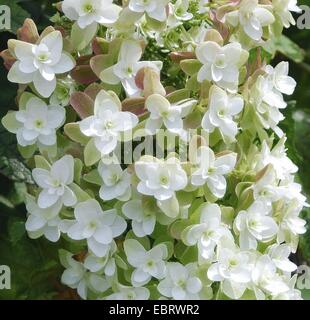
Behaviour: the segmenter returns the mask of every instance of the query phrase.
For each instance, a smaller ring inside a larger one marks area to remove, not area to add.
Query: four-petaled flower
[[[77,220],[71,222],[71,226],[68,226],[67,233],[70,238],[76,240],[81,240],[86,239],[89,248],[96,256],[101,257],[105,256],[108,252],[113,242],[113,239],[121,235],[126,229],[127,225],[124,219],[118,215],[116,210],[114,209],[103,212],[99,204],[96,200],[92,199],[78,204],[74,211],[75,219]]]
[[[72,156],[67,155],[62,158],[51,165],[50,170],[39,168],[35,168],[32,172],[33,177],[38,186],[43,189],[40,193],[38,199],[38,204],[40,208],[44,209],[50,207],[55,204],[59,201],[68,207],[74,206],[77,202],[77,198],[70,186],[73,182],[74,178],[74,160]]]
[[[139,122],[138,118],[133,113],[121,111],[121,104],[117,96],[111,94],[103,90],[100,91],[95,100],[94,115],[82,120],[80,123],[80,128],[83,134],[94,139],[95,146],[102,155],[107,155],[114,151],[120,138],[120,134],[133,129]]]
[[[154,246],[151,250],[147,251],[137,240],[129,239],[124,242],[124,250],[126,254],[128,261],[135,269],[132,274],[131,279],[132,284],[136,287],[143,286],[149,282],[153,277],[157,279],[161,279],[165,277],[166,271],[166,265],[164,260],[166,260],[168,256],[168,252],[167,248],[165,244],[161,244]]]
[[[58,106],[48,105],[42,100],[32,96],[27,102],[25,106],[21,106],[19,111],[15,112],[10,112],[3,118],[2,122],[9,132],[16,134],[18,144],[24,147],[31,146],[37,143],[38,146],[46,147],[55,145],[57,141],[56,134],[56,130],[60,128],[65,121],[65,108]]]
[[[137,175],[140,180],[137,188],[139,192],[145,195],[154,196],[157,200],[162,201],[170,199],[175,195],[175,192],[181,190],[187,186],[188,180],[186,173],[182,168],[178,159],[174,158],[170,158],[166,161],[162,161],[157,159],[141,158],[135,165],[135,170]]]
[[[166,20],[167,18],[167,6],[170,1],[171,0],[130,0],[129,3],[129,9],[134,12],[141,13],[146,13],[149,17],[162,22]]]
[[[213,151],[208,147],[203,147],[198,148],[196,161],[198,168],[192,173],[191,183],[195,186],[202,186],[206,184],[210,190],[213,195],[218,198],[223,198],[225,194],[227,185],[226,180],[224,176],[232,172],[235,167],[237,159],[237,154],[233,153],[220,154],[216,157]]]
[[[145,67],[149,67],[155,70],[159,73],[162,68],[163,64],[161,61],[140,61],[143,53],[142,47],[140,42],[132,40],[126,40],[122,43],[117,64],[114,65],[102,71],[100,75],[100,79],[104,82],[113,85],[122,84],[126,92],[129,97],[135,96],[139,96],[141,92],[136,83],[136,76],[139,70],[143,69]]]
[[[243,110],[244,102],[241,96],[229,96],[225,91],[215,85],[210,92],[210,96],[209,109],[205,114],[202,121],[202,128],[208,132],[212,133],[217,127],[222,135],[232,141],[234,141],[238,131],[237,123],[234,121],[234,117],[239,114]]]
[[[63,51],[63,39],[60,30],[51,32],[41,39],[39,43],[33,44],[17,40],[13,40],[14,55],[17,60],[13,65],[8,74],[8,80],[14,83],[25,84],[29,84],[33,82],[35,88],[39,94],[46,98],[51,96],[56,88],[56,75],[66,73],[72,70],[75,66],[75,61],[71,55]]]
[[[69,19],[73,21],[77,21],[78,26],[83,29],[93,24],[99,24],[108,26],[112,24],[117,21],[121,8],[114,4],[113,5],[113,0],[64,0],[62,3],[62,9],[64,13]]]
[[[198,81],[202,82],[205,80],[212,81],[219,86],[230,91],[235,92],[237,89],[239,82],[239,68],[247,61],[248,53],[243,49],[239,43],[231,43],[222,47],[214,41],[206,41],[197,46],[196,53],[197,58],[203,65],[199,71],[197,77]]]

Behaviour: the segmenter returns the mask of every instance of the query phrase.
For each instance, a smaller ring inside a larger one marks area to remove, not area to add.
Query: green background
[[[0,123],[0,265],[10,265],[12,274],[12,290],[0,290],[0,299],[75,299],[76,296],[73,291],[62,286],[59,281],[61,270],[58,261],[57,250],[61,244],[54,245],[43,239],[33,241],[28,238],[25,232],[24,225],[26,214],[23,199],[26,189],[26,183],[32,183],[30,172],[23,163],[17,152],[15,137],[6,132]],[[284,33],[300,47],[297,47],[290,42],[283,43],[274,63],[285,60],[290,60],[290,73],[296,79],[298,86],[292,99],[297,103],[290,103],[285,112],[286,120],[280,125],[288,135],[288,149],[289,155],[300,168],[299,174],[297,179],[302,183],[304,192],[309,198],[310,194],[310,60],[310,30],[299,30],[294,26]],[[7,48],[7,40],[15,36],[16,29],[20,27],[26,17],[30,17],[37,23],[39,30],[52,23],[48,19],[56,13],[52,5],[55,0],[0,0],[0,5],[7,4],[12,8],[12,32],[0,32],[0,51]],[[17,86],[7,81],[7,72],[0,62],[0,119],[4,116],[8,110],[16,108],[15,101]],[[298,254],[292,258],[299,264],[310,264],[310,227],[308,233],[302,237]],[[304,210],[303,215],[310,223],[310,210]],[[302,292],[305,299],[310,299],[310,290]],[[309,0],[299,1],[299,4],[310,4]]]

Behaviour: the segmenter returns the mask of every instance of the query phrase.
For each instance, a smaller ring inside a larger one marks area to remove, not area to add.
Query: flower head
[[[117,21],[121,8],[114,4],[113,5],[113,0],[64,0],[62,3],[62,9],[65,15],[70,19],[77,22],[80,28],[84,29],[89,26],[93,24],[100,24],[109,26],[110,25]]]
[[[104,211],[103,212],[99,204],[96,200],[88,200],[77,205],[74,212],[75,218],[76,220],[72,222],[70,227],[68,228],[67,233],[69,237],[75,240],[79,240],[86,239],[89,248],[96,256],[101,257],[105,256],[113,243],[113,239],[121,235],[125,230],[127,226],[125,220],[118,215],[115,209]]]
[[[205,80],[212,81],[219,86],[230,91],[235,92],[239,83],[239,69],[246,61],[248,57],[248,53],[244,51],[239,43],[231,43],[222,47],[214,41],[206,41],[197,46],[196,53],[197,58],[203,65],[199,71],[197,78],[199,82],[203,82]]]
[[[51,146],[55,145],[57,141],[56,134],[56,130],[60,128],[65,121],[65,109],[62,107],[54,105],[48,105],[42,100],[33,96],[26,103],[25,107],[21,107],[19,111],[15,112],[10,112],[2,121],[5,127],[11,132],[16,134],[17,138],[18,144],[24,147],[33,145],[37,143],[40,146]]]
[[[118,98],[114,95],[113,95],[103,90],[97,95],[95,102],[94,115],[82,120],[80,123],[80,128],[83,134],[94,139],[95,146],[102,155],[108,155],[116,149],[118,141],[120,138],[120,133],[123,133],[132,129],[138,124],[138,117],[129,112],[121,112],[121,104]]]
[[[17,60],[13,65],[8,74],[8,80],[14,83],[25,84],[33,83],[35,88],[39,94],[46,98],[51,96],[56,87],[56,75],[65,73],[71,71],[75,66],[75,62],[72,56],[65,52],[63,52],[63,40],[60,31],[53,31],[41,39],[39,43],[33,44],[17,40],[13,41],[14,54]]]
[[[38,203],[39,207],[43,209],[51,207],[59,201],[65,205],[69,207],[74,206],[77,202],[77,198],[70,186],[73,182],[74,176],[74,160],[72,156],[67,155],[62,158],[54,163],[49,170],[39,168],[35,168],[32,173],[34,179],[38,186],[43,189],[40,193],[38,199]]]

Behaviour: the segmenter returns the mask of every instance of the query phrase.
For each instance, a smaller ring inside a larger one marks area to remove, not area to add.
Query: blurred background
[[[12,273],[12,290],[0,290],[0,299],[75,299],[76,296],[73,291],[62,286],[59,282],[59,276],[62,270],[58,262],[58,249],[62,244],[54,245],[43,239],[33,241],[28,238],[24,226],[26,212],[23,203],[26,185],[32,183],[31,173],[18,154],[15,136],[6,132],[0,123],[0,265],[10,265]],[[274,63],[285,60],[290,60],[290,75],[296,79],[298,85],[294,95],[289,98],[291,102],[285,112],[286,120],[280,125],[287,134],[288,138],[287,144],[289,156],[300,168],[297,179],[303,186],[304,193],[310,200],[310,40],[310,29],[300,30],[295,27],[291,27],[277,44],[278,52]],[[7,40],[14,37],[17,29],[22,25],[25,18],[30,17],[36,22],[39,31],[51,23],[49,19],[57,12],[52,4],[56,0],[0,0],[0,5],[10,5],[12,12],[12,32],[0,32],[0,51],[7,49]],[[17,86],[7,81],[7,73],[0,60],[0,119],[10,110],[16,108],[14,99],[16,95]],[[294,258],[298,264],[306,264],[310,266],[310,227],[308,233],[301,238],[299,251]],[[310,226],[310,209],[304,209],[303,216]],[[310,300],[310,290],[303,290],[303,297]],[[298,4],[310,5],[309,0],[299,0]]]

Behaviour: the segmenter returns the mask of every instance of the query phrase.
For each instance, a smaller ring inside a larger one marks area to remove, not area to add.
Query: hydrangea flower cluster
[[[60,261],[65,269],[61,278],[63,284],[76,290],[82,299],[140,299],[301,299],[301,294],[295,287],[297,266],[288,259],[297,249],[299,235],[305,233],[305,221],[298,216],[307,202],[294,178],[297,168],[287,156],[285,147],[286,137],[279,124],[284,118],[282,111],[288,105],[284,98],[294,92],[296,83],[289,75],[289,64],[283,61],[273,68],[269,63],[274,54],[271,43],[286,28],[295,23],[291,12],[299,12],[296,1],[240,0],[236,1],[180,0],[84,0],[64,0],[56,5],[59,12],[53,19],[55,26],[46,28],[40,36],[33,21],[28,19],[18,33],[18,40],[9,40],[8,49],[1,53],[9,72],[7,80],[19,84],[18,111],[10,111],[2,120],[4,127],[16,136],[20,152],[32,167],[36,188],[30,188],[26,200],[28,215],[25,226],[32,240],[43,236],[54,243],[61,240]]]

